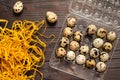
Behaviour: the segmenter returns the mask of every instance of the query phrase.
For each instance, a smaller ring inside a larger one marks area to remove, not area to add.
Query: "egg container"
[[[109,52],[110,58],[107,62],[104,62],[107,64],[107,68],[108,68],[109,65],[112,57],[116,48],[117,42],[118,44],[120,25],[120,9],[119,11],[120,4],[119,0],[72,0],[69,8],[69,12],[70,12],[66,17],[63,23],[61,31],[57,42],[56,43],[55,47],[51,56],[50,61],[49,63],[51,67],[60,71],[67,73],[85,80],[104,80],[106,79],[105,74],[107,73],[107,69],[106,70],[105,72],[100,73],[95,70],[95,68],[91,69],[86,68],[85,65],[86,64],[80,65],[79,65],[74,61],[76,60],[70,61],[69,61],[65,58],[67,57],[61,58],[57,58],[55,54],[56,49],[59,47],[59,42],[62,37],[63,37],[63,33],[62,32],[65,27],[67,27],[66,20],[69,17],[75,17],[77,19],[77,23],[75,27],[73,28],[73,32],[78,31],[82,31],[82,32],[84,36],[81,41],[80,44],[80,46],[87,44],[90,48],[90,49],[93,48],[93,44],[92,44],[94,39],[97,38],[96,34],[91,37],[87,36],[86,29],[87,31],[87,26],[91,24],[95,24],[97,27],[98,28],[103,28],[107,30],[107,32],[112,31],[116,32],[117,36],[117,39],[113,42],[112,43],[113,47],[112,51]],[[68,51],[70,50],[69,45],[65,48],[67,52]],[[73,36],[72,36],[69,38],[70,42],[73,41]],[[80,54],[78,49],[78,51],[75,51],[76,55]],[[107,37],[103,38],[104,42],[108,41],[107,40],[106,38]],[[87,59],[91,58],[89,56],[89,55],[86,55]],[[99,49],[101,53],[103,51],[101,47],[100,49]],[[97,58],[96,61],[97,62],[101,61]]]

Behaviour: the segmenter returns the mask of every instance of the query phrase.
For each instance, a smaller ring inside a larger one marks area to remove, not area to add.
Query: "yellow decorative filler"
[[[26,20],[22,21],[20,20],[16,20],[14,21],[11,29],[7,28],[8,21],[6,20],[0,19],[0,22],[2,22],[6,23],[4,27],[0,27],[0,80],[34,80],[36,73],[39,73],[41,77],[40,80],[43,80],[43,73],[37,69],[41,68],[44,64],[45,60],[45,56],[44,53],[46,49],[46,43],[41,40],[36,34],[36,32],[44,26],[45,22],[44,20],[35,22]],[[46,28],[45,26],[43,33],[39,33],[40,35],[38,36],[42,36],[47,37],[45,36],[44,36],[45,30],[46,32]],[[35,71],[31,74],[29,75],[26,74],[30,71]],[[54,37],[53,38],[53,40],[55,36],[53,34],[52,36],[50,35],[51,36],[46,38]]]

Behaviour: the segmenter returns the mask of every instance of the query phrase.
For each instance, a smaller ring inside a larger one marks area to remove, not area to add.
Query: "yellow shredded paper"
[[[4,27],[0,27],[0,80],[34,80],[37,72],[38,73],[39,73],[41,77],[40,76],[40,80],[44,79],[43,78],[43,73],[39,70],[38,69],[42,67],[44,63],[45,59],[44,53],[46,49],[46,43],[44,42],[37,36],[35,34],[45,23],[45,21],[43,20],[39,22],[40,21],[32,22],[34,21],[23,20],[25,21],[17,20],[14,21],[11,29],[7,28],[8,21],[6,20],[0,19],[0,22],[2,22],[6,23]],[[35,71],[32,74],[28,75],[26,73],[30,71]],[[43,35],[44,31],[41,35],[42,37]],[[38,46],[42,46],[42,48],[40,47]]]

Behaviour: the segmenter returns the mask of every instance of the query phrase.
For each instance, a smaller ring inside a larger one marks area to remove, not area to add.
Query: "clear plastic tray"
[[[77,20],[77,24],[73,29],[74,32],[78,30],[83,31],[81,32],[85,35],[84,36],[80,44],[82,45],[87,44],[92,48],[92,42],[96,37],[96,35],[95,35],[91,38],[85,37],[86,33],[86,27],[90,24],[94,24],[99,28],[101,27],[106,29],[108,33],[110,31],[115,31],[117,35],[117,39],[111,44],[113,44],[113,48],[111,52],[109,53],[110,57],[110,60],[106,63],[108,69],[109,64],[115,49],[118,42],[120,26],[120,22],[119,12],[117,15],[117,11],[115,12],[111,11],[110,13],[109,11],[107,12],[103,5],[101,9],[99,6],[97,6],[99,2],[102,2],[104,0],[72,0],[69,8],[70,14],[67,15],[62,26],[62,28],[58,41],[56,43],[55,47],[51,56],[50,63],[49,63],[52,68],[56,69],[61,71],[72,75],[80,78],[86,80],[104,80],[105,74],[107,71],[106,69],[106,71],[102,73],[98,73],[95,69],[91,69],[93,70],[87,68],[83,65],[79,65],[74,62],[76,61],[68,61],[64,58],[60,58],[62,59],[56,57],[55,52],[57,48],[59,45],[59,40],[63,37],[62,30],[66,27],[67,27],[66,23],[66,19],[69,17],[75,17]],[[108,2],[112,4],[114,3],[107,1],[103,4],[108,6]],[[95,13],[96,9],[97,10],[101,12],[99,13]],[[71,36],[70,41],[72,41],[73,40]],[[80,53],[76,52],[76,56],[77,55]],[[96,15],[94,14],[97,14],[97,17]],[[102,51],[102,49],[99,50]],[[119,6],[118,4],[117,6]],[[105,16],[104,14],[105,12]],[[108,18],[110,19],[107,19]]]

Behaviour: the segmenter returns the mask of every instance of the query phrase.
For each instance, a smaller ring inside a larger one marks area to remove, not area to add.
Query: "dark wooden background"
[[[46,34],[47,35],[52,34],[52,33],[56,35],[56,37],[55,42],[57,39],[62,26],[63,21],[65,17],[69,12],[68,9],[70,2],[70,0],[22,0],[24,4],[24,11],[19,15],[15,15],[12,10],[13,4],[18,0],[0,0],[0,17],[1,19],[5,19],[9,20],[9,24],[7,25],[11,26],[12,22],[17,19],[24,20],[38,20],[45,19],[46,10],[47,11],[53,11],[57,13],[58,17],[58,22],[54,25],[53,26],[49,25],[48,24],[48,28]],[[55,45],[54,43],[48,46],[45,54],[46,58],[46,60],[45,64],[42,69],[41,69],[44,74],[44,80],[82,80],[80,79],[75,77],[64,73],[53,69],[49,67],[49,60],[52,53],[52,51]],[[116,49],[113,57],[109,68],[106,76],[106,80],[120,80],[120,45],[119,47],[120,43],[120,39],[118,45],[117,43],[117,47]],[[39,80],[38,78],[35,80]]]

